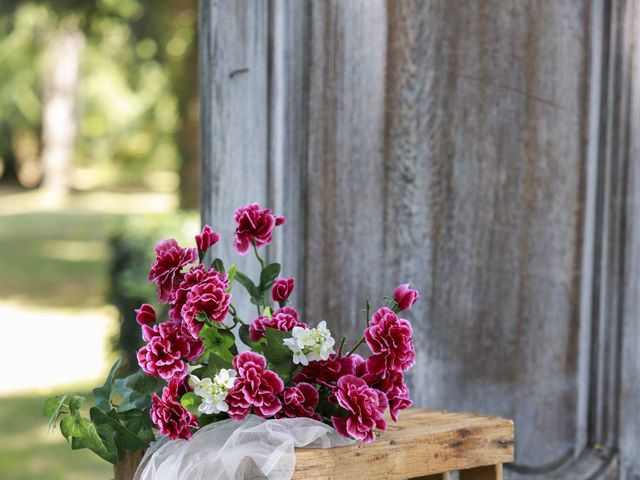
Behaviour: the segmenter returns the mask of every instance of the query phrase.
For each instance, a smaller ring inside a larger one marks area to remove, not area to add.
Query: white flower
[[[308,365],[310,361],[327,360],[333,352],[333,348],[335,341],[331,335],[330,330],[326,328],[326,321],[321,321],[316,328],[308,329],[300,327],[294,327],[292,330],[292,337],[283,340],[283,342],[293,353],[293,360],[294,364]]]
[[[213,378],[205,378],[201,379],[191,374],[189,382],[194,389],[194,393],[204,399],[198,408],[199,412],[207,414],[214,414],[228,411],[228,406],[224,400],[234,384],[237,374],[234,370],[221,369]]]

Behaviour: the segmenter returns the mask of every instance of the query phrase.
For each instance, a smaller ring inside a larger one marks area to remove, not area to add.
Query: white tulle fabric
[[[135,475],[134,480],[255,480],[259,479],[280,480],[291,480],[295,467],[295,447],[327,448],[351,444],[353,441],[341,436],[330,426],[308,418],[266,420],[250,414],[245,420],[239,421],[227,420],[207,425],[196,432],[190,440],[169,440],[165,437],[152,444],[145,455]]]

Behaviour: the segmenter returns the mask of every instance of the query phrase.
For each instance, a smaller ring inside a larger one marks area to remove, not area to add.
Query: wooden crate
[[[460,480],[502,480],[502,463],[512,462],[514,454],[514,426],[511,420],[474,414],[415,409],[401,412],[398,424],[389,423],[387,432],[382,433],[374,443],[368,444],[356,443],[350,446],[328,449],[297,449],[294,480],[354,480],[447,479],[450,472],[460,471]],[[116,480],[130,480],[141,456],[135,455],[116,469]]]

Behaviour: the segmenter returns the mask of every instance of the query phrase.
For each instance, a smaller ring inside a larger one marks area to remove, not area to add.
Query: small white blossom
[[[207,414],[214,414],[228,411],[228,406],[224,400],[234,384],[237,374],[234,370],[221,369],[213,378],[205,378],[201,379],[191,374],[189,382],[194,389],[194,393],[204,399],[198,408],[199,412]]]
[[[292,330],[292,337],[284,339],[283,343],[293,352],[293,363],[296,364],[308,365],[310,361],[327,360],[333,352],[333,347],[335,343],[330,331],[326,326],[326,321],[321,321],[316,328],[308,329],[300,327],[294,327]]]

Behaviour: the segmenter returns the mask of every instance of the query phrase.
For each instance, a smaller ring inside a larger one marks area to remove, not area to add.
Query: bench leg
[[[461,470],[459,475],[460,480],[503,480],[503,471],[502,464],[498,464],[490,466],[481,467],[465,470]]]

